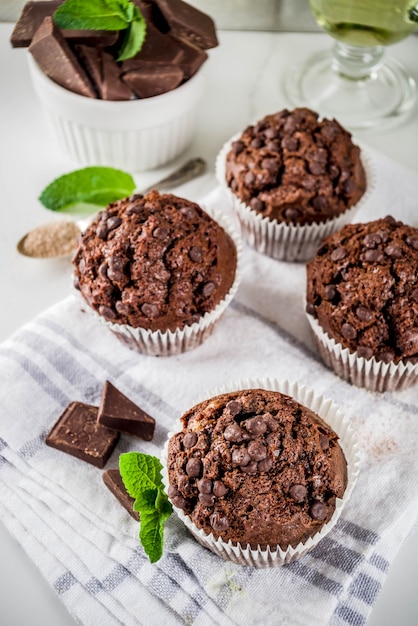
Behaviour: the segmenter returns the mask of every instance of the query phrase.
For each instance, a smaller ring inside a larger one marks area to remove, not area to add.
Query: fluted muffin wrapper
[[[296,382],[282,381],[272,378],[264,379],[247,379],[228,384],[199,399],[199,402],[224,393],[247,389],[262,389],[276,391],[290,396],[302,405],[310,409],[324,420],[339,436],[339,443],[344,453],[347,464],[347,484],[343,497],[336,499],[335,510],[330,520],[312,537],[294,547],[290,546],[285,550],[279,547],[254,549],[249,545],[234,544],[230,541],[226,542],[220,538],[216,539],[213,534],[208,534],[197,527],[181,509],[173,505],[173,509],[198,542],[222,558],[240,565],[252,566],[257,568],[278,567],[297,560],[310,551],[332,530],[341,515],[344,506],[353,491],[359,472],[359,448],[354,431],[333,400],[327,399],[304,386]],[[162,476],[164,486],[167,492],[169,485],[167,463],[169,441],[176,432],[169,432],[161,457],[163,467]]]
[[[215,166],[216,177],[220,185],[224,189],[239,220],[243,236],[248,245],[261,253],[278,260],[293,262],[304,262],[313,258],[323,238],[338,230],[351,221],[358,210],[367,202],[375,187],[375,171],[372,160],[368,154],[362,149],[361,154],[361,160],[365,170],[367,184],[365,192],[358,202],[339,215],[335,217],[322,222],[302,225],[298,224],[289,224],[261,215],[240,200],[231,190],[226,181],[226,158],[233,142],[240,138],[240,132],[228,140],[223,146],[217,156]]]
[[[404,389],[418,381],[418,363],[400,361],[399,363],[378,361],[374,356],[368,359],[359,356],[357,352],[352,352],[334,339],[325,332],[317,320],[312,315],[306,314],[312,331],[312,335],[320,355],[325,364],[336,373],[339,377],[356,386],[379,392],[392,391]]]
[[[110,322],[103,317],[89,306],[80,294],[80,300],[86,305],[84,309],[90,313],[103,324],[123,343],[129,348],[141,353],[154,356],[171,356],[180,354],[200,346],[212,333],[215,327],[234,297],[240,284],[241,276],[242,240],[228,218],[215,208],[200,205],[202,209],[214,219],[229,235],[233,241],[237,252],[237,265],[233,284],[225,296],[216,306],[213,310],[206,313],[196,322],[181,329],[162,331],[152,331],[148,329]]]

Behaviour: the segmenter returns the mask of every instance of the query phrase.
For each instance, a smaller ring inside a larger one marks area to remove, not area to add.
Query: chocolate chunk
[[[409,236],[406,238],[406,242],[408,245],[416,250],[418,250],[418,236]]]
[[[267,425],[264,419],[260,416],[256,416],[256,417],[246,420],[243,424],[250,433],[255,436],[264,434],[267,429]]]
[[[80,64],[75,55],[57,27],[55,26],[51,17],[46,17],[36,32],[29,47],[29,49],[40,68],[51,79],[63,87],[81,95],[93,98],[96,96],[94,89],[86,73]]]
[[[319,501],[314,501],[309,510],[310,516],[315,520],[319,520],[321,521],[325,519],[327,515],[327,508],[325,504],[323,502]]]
[[[227,441],[236,442],[241,442],[244,438],[244,433],[238,424],[234,423],[227,426],[224,431],[224,437]]]
[[[300,210],[294,207],[285,208],[284,215],[287,220],[293,221],[297,220],[297,219],[301,214]]]
[[[215,531],[221,532],[225,530],[229,527],[229,522],[227,516],[221,516],[220,514],[215,512],[210,517],[210,524]]]
[[[261,212],[265,209],[265,204],[259,198],[255,197],[250,199],[250,206],[254,211]]]
[[[106,380],[103,390],[97,418],[98,423],[109,428],[136,436],[148,441],[152,439],[155,428],[155,420],[146,413],[123,394],[110,382]]]
[[[401,258],[402,256],[402,249],[398,244],[394,244],[392,243],[385,247],[384,251],[386,255],[392,258]]]
[[[233,151],[235,155],[237,155],[241,153],[245,147],[245,144],[241,141],[234,141],[231,145],[232,151]]]
[[[99,95],[103,100],[118,101],[130,100],[133,95],[129,85],[126,81],[122,81],[120,77],[120,69],[116,62],[110,54],[103,52],[101,56],[101,69],[102,79],[99,85]],[[120,219],[116,217],[110,219]],[[118,225],[121,223],[120,220]]]
[[[185,40],[176,39],[176,44],[180,47],[183,52],[182,56],[176,63],[184,73],[184,80],[187,80],[195,74],[207,59],[208,55],[205,51]]]
[[[372,320],[373,318],[373,312],[369,309],[368,308],[363,306],[359,306],[356,310],[356,315],[360,320],[364,322],[368,322]]]
[[[234,400],[230,400],[226,405],[226,408],[232,416],[234,416],[240,413],[242,408],[240,403]]]
[[[204,284],[202,289],[202,293],[205,298],[210,296],[213,292],[215,289],[215,284],[212,282],[208,282]]]
[[[213,484],[213,494],[217,497],[219,498],[225,496],[228,492],[229,490],[224,483],[220,480],[215,480]]]
[[[349,339],[353,339],[357,336],[357,332],[355,328],[350,324],[348,323],[344,323],[341,328],[341,333],[345,338]]]
[[[267,472],[271,469],[273,465],[273,461],[271,457],[267,457],[259,462],[258,461],[257,467],[257,471],[260,472]]]
[[[337,291],[334,285],[326,285],[324,288],[323,295],[324,299],[328,301],[332,301],[336,295]]]
[[[147,98],[163,94],[174,89],[180,85],[184,78],[184,74],[182,69],[175,65],[146,61],[136,63],[136,68],[122,74],[122,80],[138,98]]]
[[[158,315],[158,307],[153,304],[145,303],[141,306],[141,310],[143,314],[150,318],[155,317]]]
[[[212,494],[203,493],[199,493],[198,497],[199,501],[203,506],[210,507],[214,506],[215,502],[215,496]]]
[[[383,261],[385,257],[383,253],[380,250],[376,249],[367,249],[364,253],[363,257],[365,261],[370,262],[374,262],[378,263]]]
[[[357,349],[358,356],[367,360],[371,358],[373,355],[373,351],[371,347],[359,345]]]
[[[301,484],[296,484],[292,485],[289,491],[290,496],[295,502],[299,503],[303,501],[306,497],[307,493],[307,490],[305,486]]]
[[[267,450],[266,446],[259,441],[250,441],[248,445],[248,452],[250,457],[252,461],[261,461],[267,457]]]
[[[252,461],[244,465],[241,465],[240,468],[241,472],[246,473],[253,474],[257,473],[258,469],[258,465],[256,461]]]
[[[100,468],[104,467],[114,448],[119,438],[119,433],[105,427],[97,422],[98,408],[81,402],[73,402],[69,404],[47,436],[45,441],[47,445],[67,453],[77,458],[85,461]]]
[[[199,492],[201,493],[208,494],[212,493],[213,485],[212,481],[210,479],[206,478],[201,478],[197,483],[197,487]]]
[[[242,448],[234,448],[231,455],[232,461],[233,464],[238,466],[243,466],[247,465],[250,461],[251,459],[249,454],[246,448],[244,447],[240,447]]]
[[[155,2],[169,26],[171,35],[189,41],[200,48],[205,49],[216,47],[218,44],[214,23],[211,17],[200,11],[196,8],[180,0],[157,0]]]
[[[344,259],[347,255],[347,250],[343,247],[341,246],[334,249],[331,254],[331,260],[335,262]]]
[[[194,262],[199,263],[203,260],[203,255],[202,248],[201,248],[197,246],[193,246],[189,251],[189,258]]]
[[[323,433],[320,433],[319,436],[320,444],[323,451],[327,451],[329,448],[329,440],[328,436]]]
[[[133,510],[133,506],[135,499],[130,496],[125,487],[122,478],[118,469],[108,469],[103,472],[102,477],[105,484],[119,502],[137,522],[141,519],[138,512]]]

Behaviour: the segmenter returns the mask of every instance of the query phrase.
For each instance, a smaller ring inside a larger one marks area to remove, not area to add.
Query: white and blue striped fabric
[[[87,314],[80,311],[78,301],[72,295],[18,331],[0,347],[0,475],[1,519],[56,591],[77,622],[86,626],[177,624],[241,626],[306,625],[361,626],[365,623],[400,544],[415,523],[418,509],[418,457],[415,450],[418,437],[417,388],[379,395],[348,385],[323,366],[314,351],[303,309],[305,266],[276,262],[244,247],[243,280],[236,297],[212,335],[200,348],[177,357],[153,358],[132,352]],[[158,421],[153,441],[146,442],[123,435],[106,467],[117,467],[119,453],[135,449],[159,456],[169,430],[175,428],[180,415],[203,395],[228,381],[269,376],[299,382],[336,401],[357,431],[361,452],[360,477],[337,525],[312,552],[291,565],[276,569],[260,570],[225,562],[195,542],[173,514],[166,525],[164,558],[151,565],[138,542],[138,525],[105,487],[100,469],[44,445],[44,437],[68,403],[74,399],[98,405],[105,380],[110,381]],[[379,190],[357,218],[363,221],[390,213],[413,224],[413,196],[417,187],[417,178],[382,158],[376,162]],[[218,189],[204,201],[222,208],[226,200]],[[402,182],[403,195],[399,200],[395,187]]]

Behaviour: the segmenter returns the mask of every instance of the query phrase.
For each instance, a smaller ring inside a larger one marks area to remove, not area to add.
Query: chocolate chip
[[[290,497],[296,502],[300,503],[301,502],[305,499],[307,494],[307,490],[305,486],[301,484],[295,484],[290,487],[289,493]]]
[[[364,322],[368,322],[372,320],[373,318],[373,312],[368,308],[364,306],[358,306],[356,310],[356,315],[358,319]]]
[[[229,490],[227,486],[220,480],[215,480],[213,486],[213,494],[217,497],[219,498],[225,496],[228,492]]]
[[[197,216],[195,209],[194,209],[191,207],[182,207],[180,210],[180,211],[186,218],[191,220],[196,218]]]
[[[101,239],[105,241],[108,233],[108,229],[106,223],[100,222],[97,227],[96,230],[96,235]]]
[[[323,298],[328,301],[332,301],[336,295],[337,291],[334,285],[326,285],[324,288],[323,294]]]
[[[347,255],[347,251],[344,247],[340,246],[339,246],[332,251],[330,256],[332,261],[338,261],[344,259]]]
[[[221,516],[219,513],[215,512],[210,517],[210,524],[212,528],[216,531],[221,532],[225,530],[229,527],[229,522],[227,516]]]
[[[347,339],[355,339],[357,335],[357,331],[356,330],[352,325],[348,323],[344,323],[341,328],[341,332],[343,336]]]
[[[263,420],[271,432],[275,432],[277,431],[279,427],[278,422],[270,413],[264,413],[262,417]]]
[[[255,211],[261,212],[262,211],[265,209],[265,203],[258,198],[254,197],[250,199],[250,207]]]
[[[265,445],[258,441],[250,441],[248,445],[248,452],[250,457],[252,461],[261,461],[267,457],[267,449]]]
[[[117,216],[113,216],[108,219],[107,219],[106,223],[108,231],[114,230],[115,229],[120,226],[122,222],[121,218]]]
[[[184,448],[188,449],[193,447],[196,443],[198,438],[197,434],[194,432],[188,432],[184,435],[183,440],[183,444]]]
[[[158,307],[154,304],[145,303],[141,306],[141,310],[144,315],[151,318],[154,317],[158,316]]]
[[[115,306],[116,311],[121,315],[128,316],[130,311],[129,306],[121,301],[119,300],[120,301],[116,301]]]
[[[266,145],[266,149],[271,152],[280,152],[280,145],[279,141],[275,140],[271,141],[269,141]]]
[[[213,494],[199,493],[198,497],[199,501],[203,506],[210,507],[214,506],[215,502],[215,497]]]
[[[257,416],[246,420],[243,424],[250,433],[255,436],[261,435],[265,433],[267,429],[267,425],[265,421],[259,416]]]
[[[349,179],[343,183],[343,189],[345,193],[349,195],[355,191],[357,187],[357,181],[351,178]]]
[[[117,315],[115,311],[111,308],[107,306],[103,305],[100,305],[98,310],[99,314],[109,321],[114,321],[117,319]]]
[[[314,305],[314,304],[308,302],[306,305],[305,309],[308,314],[314,317],[316,317],[317,313],[316,312],[316,308]]]
[[[252,461],[248,463],[240,466],[240,470],[244,473],[254,474],[257,473],[258,467],[258,466],[257,462],[253,461]]]
[[[281,143],[283,149],[285,149],[289,151],[295,151],[297,150],[299,146],[299,142],[297,138],[290,136],[284,136]]]
[[[225,439],[225,440],[233,442],[240,442],[244,439],[243,435],[243,431],[238,424],[234,423],[233,424],[229,424],[225,429],[223,435]]]
[[[246,448],[244,447],[240,447],[242,448],[234,448],[231,456],[233,464],[243,466],[247,465],[250,461],[250,456]]]
[[[323,433],[319,433],[319,438],[321,447],[323,451],[325,451],[329,449],[329,440],[328,436]]]
[[[202,469],[202,463],[200,459],[193,457],[187,461],[186,468],[186,474],[190,477],[196,477],[200,476]]]
[[[325,173],[325,164],[317,161],[313,161],[309,163],[308,164],[308,169],[312,174],[317,175],[321,175]]]
[[[329,172],[330,176],[332,179],[336,179],[339,175],[340,174],[340,170],[338,166],[334,164],[331,164],[329,167]]]
[[[193,262],[200,263],[203,259],[203,253],[201,248],[197,246],[192,246],[190,250],[189,251],[189,257]]]
[[[388,362],[394,361],[393,360],[395,356],[394,352],[387,350],[388,351],[383,351],[377,354],[376,355],[376,360],[381,361],[385,363],[390,363]]]
[[[364,237],[363,241],[363,245],[367,248],[372,249],[382,242],[381,236],[379,234],[375,233],[369,233]]]
[[[270,127],[270,128],[265,129],[264,134],[265,137],[269,139],[273,139],[277,137],[278,135],[278,131],[274,128]]]
[[[418,303],[418,288],[415,288],[411,293],[411,298],[414,302]]]
[[[405,356],[412,356],[418,352],[418,328],[414,328],[407,330],[398,338],[397,343],[398,348],[400,349]]]
[[[109,258],[107,274],[108,278],[112,281],[117,282],[123,279],[123,271],[125,263],[122,257],[113,256]]]
[[[279,168],[279,164],[277,160],[278,159],[270,158],[264,158],[261,163],[261,167],[266,170],[270,173],[275,174],[278,172]]]
[[[323,520],[326,518],[327,514],[327,509],[326,505],[322,502],[318,500],[314,501],[310,507],[309,512],[312,519],[317,520]]]
[[[250,186],[251,185],[255,182],[256,178],[253,172],[251,171],[250,171],[246,173],[245,178],[245,184]]]
[[[261,138],[257,137],[251,141],[251,144],[250,144],[252,148],[257,149],[261,148],[263,146],[263,142]]]
[[[177,488],[173,485],[170,484],[168,488],[168,489],[167,493],[170,498],[176,497],[176,496],[180,495],[180,493]]]
[[[376,249],[369,249],[364,252],[364,253],[363,257],[365,261],[370,262],[382,262],[385,258],[383,253],[380,250]]]
[[[406,242],[408,245],[416,250],[418,250],[418,236],[409,236],[406,238]]]
[[[294,221],[300,217],[302,212],[298,209],[293,207],[289,207],[285,209],[284,214],[285,218],[289,220]]]
[[[102,262],[104,263],[101,263],[98,270],[98,274],[103,278],[108,278],[107,274],[108,264],[107,262]]]
[[[231,145],[232,150],[236,156],[241,153],[244,149],[245,148],[245,144],[241,141],[234,141]]]
[[[226,408],[232,416],[234,416],[240,413],[241,409],[242,408],[240,403],[234,400],[230,400],[226,405]]]
[[[373,351],[370,347],[366,346],[362,346],[360,344],[357,348],[357,352],[358,356],[367,360],[371,358],[373,355]]]
[[[257,468],[258,472],[267,472],[271,469],[273,465],[273,461],[271,457],[269,457],[269,456],[259,462],[258,463]]]
[[[385,247],[384,251],[386,255],[392,258],[401,258],[402,256],[402,251],[401,247],[397,244],[389,244],[389,245]]]
[[[213,484],[211,480],[207,478],[201,478],[197,483],[197,487],[200,493],[208,494],[212,493]]]
[[[186,500],[183,496],[179,495],[171,498],[173,505],[184,510],[186,507]]]
[[[202,288],[202,293],[204,297],[208,297],[212,294],[215,289],[215,284],[212,282],[208,282],[204,284]]]
[[[319,195],[314,198],[312,202],[313,207],[317,210],[320,211],[326,208],[327,204],[327,200],[325,196],[323,196]]]
[[[153,237],[160,240],[164,240],[168,235],[170,231],[166,228],[162,226],[158,226],[153,230],[152,235]]]

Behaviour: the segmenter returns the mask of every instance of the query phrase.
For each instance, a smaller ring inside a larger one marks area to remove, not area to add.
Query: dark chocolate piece
[[[177,63],[184,73],[184,80],[187,80],[196,73],[207,59],[208,55],[205,51],[185,40],[176,39],[176,43],[180,46],[183,52],[183,56]]]
[[[126,490],[122,478],[118,469],[109,469],[104,471],[102,477],[105,484],[119,502],[137,522],[140,520],[139,513],[132,508],[135,501]]]
[[[57,27],[55,26],[51,17],[46,17],[36,32],[30,45],[29,49],[42,71],[54,81],[69,90],[84,96],[95,98],[96,94],[86,74],[66,41]]]
[[[211,17],[192,6],[181,0],[156,0],[156,4],[170,27],[170,32],[173,36],[188,40],[193,44],[203,49],[209,49],[217,46],[218,42],[214,23]]]
[[[177,63],[183,58],[184,54],[180,46],[173,37],[163,34],[156,29],[152,24],[148,24],[145,40],[141,49],[133,58],[125,60],[122,64],[122,71],[127,71],[135,69],[137,61],[144,61],[162,63]]]
[[[97,422],[98,408],[81,402],[74,401],[69,404],[47,436],[45,442],[48,445],[94,465],[99,468],[103,468],[111,454],[119,438],[119,433],[102,425]]]
[[[138,62],[137,66],[134,70],[127,72],[122,75],[122,80],[135,94],[139,98],[145,98],[160,95],[174,89],[180,85],[183,80],[184,76],[182,69],[175,65],[159,63],[143,62]]]
[[[102,65],[102,82],[100,88],[100,95],[103,100],[119,101],[122,100],[131,100],[132,92],[128,85],[121,81],[119,68],[112,56],[108,53],[103,52],[101,57]]]
[[[30,46],[30,44],[35,33],[45,18],[53,15],[56,10],[63,2],[63,0],[40,0],[27,2],[23,8],[22,12],[16,23],[10,39],[13,48]],[[119,34],[115,31],[89,30],[72,30],[62,29],[61,31],[64,37],[71,42],[89,45],[102,46],[102,47],[114,45],[117,40]]]
[[[134,435],[148,441],[152,439],[155,427],[155,420],[146,413],[123,394],[110,382],[106,381],[103,389],[101,403],[98,412],[97,419],[98,423],[118,431]]]

